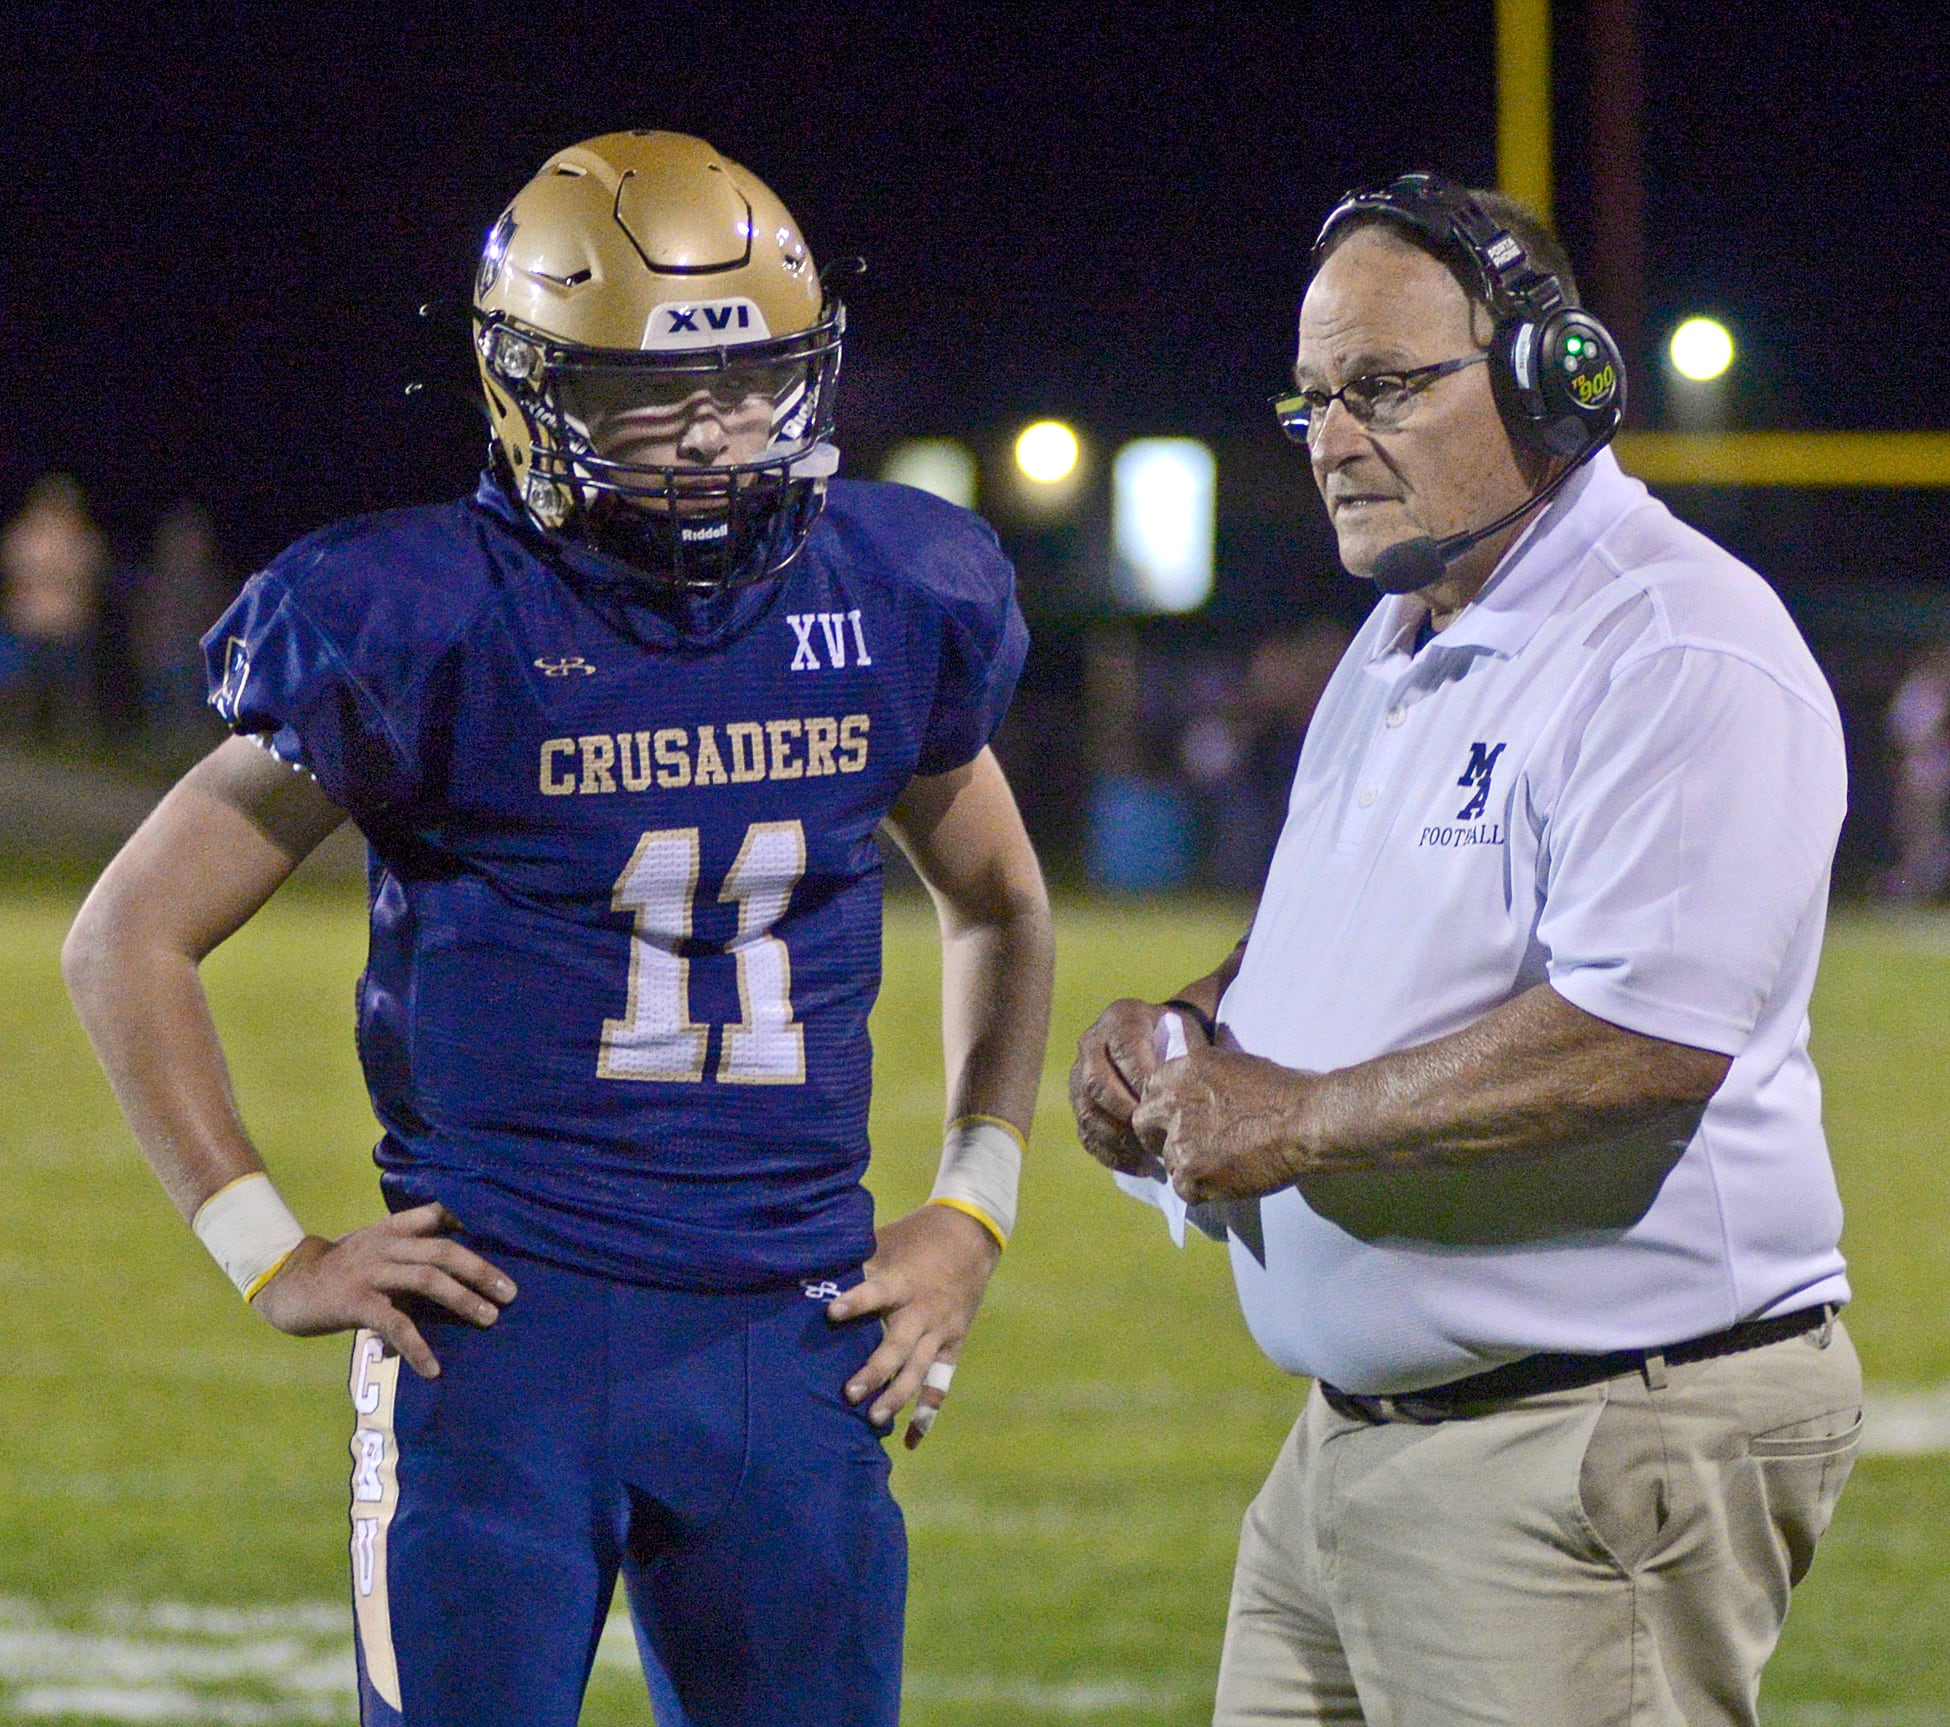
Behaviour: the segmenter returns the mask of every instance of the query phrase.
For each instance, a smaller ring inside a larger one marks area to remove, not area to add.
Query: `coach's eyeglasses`
[[[1330,404],[1338,400],[1357,423],[1368,430],[1393,431],[1404,423],[1418,394],[1439,379],[1489,359],[1486,352],[1475,353],[1399,372],[1374,372],[1353,378],[1337,390],[1305,389],[1283,392],[1270,399],[1282,431],[1295,443],[1307,444],[1316,436]]]

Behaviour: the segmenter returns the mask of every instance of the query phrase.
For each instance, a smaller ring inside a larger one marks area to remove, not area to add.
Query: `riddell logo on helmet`
[[[688,304],[662,304],[653,309],[645,329],[642,345],[645,350],[681,350],[765,339],[771,335],[761,309],[748,298],[736,297]]]

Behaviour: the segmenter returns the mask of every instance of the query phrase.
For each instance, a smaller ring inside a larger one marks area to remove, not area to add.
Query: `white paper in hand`
[[[1156,1207],[1164,1213],[1173,1243],[1180,1248],[1184,1246],[1187,1216],[1187,1204],[1165,1180],[1113,1171],[1113,1180],[1127,1193]],[[1183,1057],[1189,1052],[1181,1017],[1176,1012],[1166,1012],[1161,1016],[1156,1029],[1157,1053],[1161,1061]]]

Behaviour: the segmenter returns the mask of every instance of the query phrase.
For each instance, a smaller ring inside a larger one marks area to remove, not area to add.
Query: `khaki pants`
[[[1851,1466],[1862,1426],[1860,1364],[1840,1324],[1749,1351],[1516,1401],[1481,1415],[1429,1425],[1363,1422],[1334,1413],[1316,1388],[1244,1522],[1217,1694],[1215,1724],[1364,1723],[1369,1727],[1598,1727],[1752,1727],[1761,1671]]]

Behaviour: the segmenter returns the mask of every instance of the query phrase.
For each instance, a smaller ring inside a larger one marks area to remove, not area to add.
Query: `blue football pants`
[[[443,1367],[436,1380],[421,1380],[369,1332],[354,1341],[353,1581],[363,1727],[573,1727],[619,1572],[625,1582],[657,1727],[896,1727],[907,1563],[904,1531],[878,1432],[841,1389],[880,1340],[877,1320],[834,1327],[824,1315],[836,1283],[731,1295],[659,1290],[582,1275],[494,1250],[520,1291],[491,1328],[415,1315]]]

